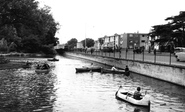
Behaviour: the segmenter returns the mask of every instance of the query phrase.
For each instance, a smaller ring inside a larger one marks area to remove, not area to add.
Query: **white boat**
[[[36,69],[35,72],[38,73],[49,73],[50,69]]]
[[[145,106],[150,107],[150,96],[148,94],[144,95],[142,99],[141,100],[137,100],[133,98],[133,93],[127,91],[122,88],[122,86],[120,86],[120,87],[116,93],[115,96],[116,94],[116,98],[118,98],[118,99],[126,101],[134,105],[141,106]]]

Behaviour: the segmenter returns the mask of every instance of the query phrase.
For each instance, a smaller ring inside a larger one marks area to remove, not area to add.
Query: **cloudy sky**
[[[60,29],[56,35],[59,39],[61,44],[65,43],[72,38],[76,38],[79,42],[80,41],[86,38],[91,38],[96,40],[100,37],[114,35],[115,33],[119,34],[126,33],[133,33],[137,32],[144,33],[148,33],[153,25],[164,24],[168,22],[163,19],[173,16],[178,15],[180,11],[185,11],[184,3],[185,5],[185,0],[38,0],[42,5],[44,4],[51,7],[51,11],[53,16],[56,21],[60,23]]]

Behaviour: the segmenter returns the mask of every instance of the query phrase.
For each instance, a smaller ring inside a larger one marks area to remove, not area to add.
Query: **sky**
[[[147,33],[151,30],[154,25],[166,24],[169,21],[165,21],[165,18],[178,15],[180,11],[185,11],[184,3],[185,5],[185,0],[37,0],[40,4],[41,8],[44,5],[51,7],[51,13],[56,21],[60,24],[60,29],[55,36],[59,38],[60,44],[64,44],[72,38],[76,38],[79,42],[87,38],[91,38],[98,41],[98,38],[106,36],[111,36],[115,34],[115,33],[119,34],[128,33]]]

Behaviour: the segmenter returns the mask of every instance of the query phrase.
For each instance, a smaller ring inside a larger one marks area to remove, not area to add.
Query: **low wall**
[[[84,59],[93,61],[108,65],[113,66],[120,68],[125,68],[125,67],[127,64],[131,72],[139,73],[140,74],[151,77],[162,80],[173,83],[178,85],[185,86],[185,67],[181,66],[173,66],[162,64],[156,64],[147,62],[137,61],[121,59],[114,58],[110,58],[92,55],[87,55],[72,53],[66,53],[66,56],[71,56]]]

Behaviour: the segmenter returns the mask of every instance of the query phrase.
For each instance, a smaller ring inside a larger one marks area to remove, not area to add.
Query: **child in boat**
[[[139,87],[137,87],[137,91],[134,92],[133,98],[137,100],[141,100],[142,99],[141,96],[142,96],[140,92],[141,88]]]
[[[42,69],[49,69],[51,67],[46,63],[44,63],[42,67]]]

